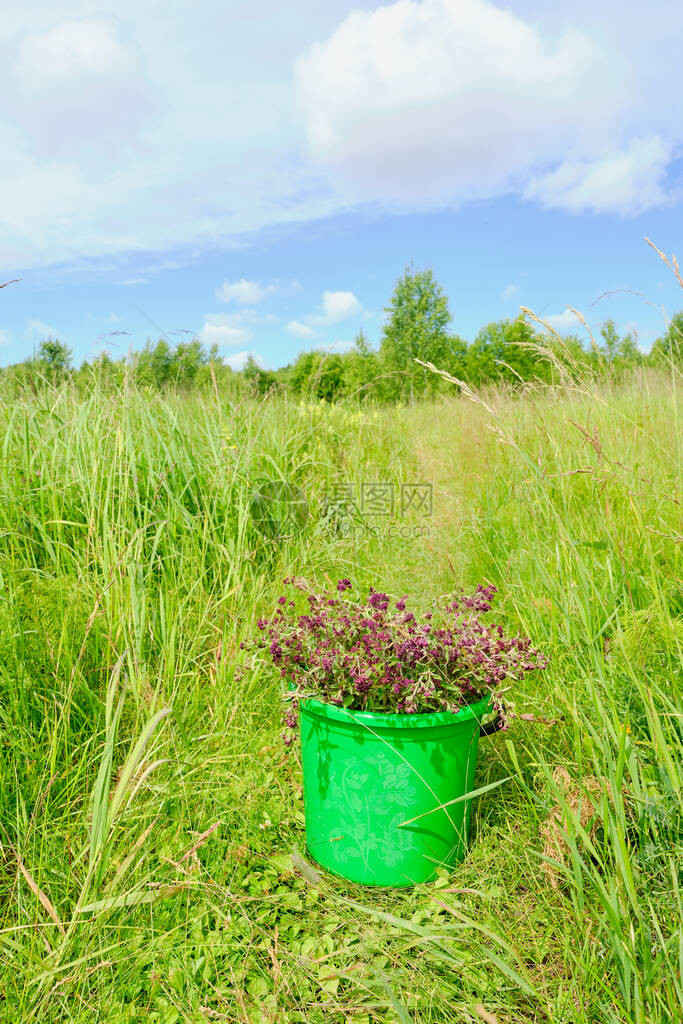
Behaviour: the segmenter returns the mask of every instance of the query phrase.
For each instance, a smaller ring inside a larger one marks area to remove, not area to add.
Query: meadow
[[[584,371],[559,385],[448,392],[432,401],[376,408],[275,398],[229,400],[216,391],[161,394],[124,379],[120,387],[77,390],[70,381],[0,398],[0,1016],[2,1022],[178,1022],[498,1024],[657,1024],[679,1019],[683,1004],[681,711],[683,635],[680,372],[639,367],[615,379]],[[304,850],[301,772],[297,748],[281,744],[281,683],[255,653],[242,649],[292,573],[329,585],[341,576],[400,595],[423,609],[438,595],[487,582],[499,588],[496,620],[525,633],[551,657],[547,672],[527,677],[512,702],[519,717],[510,730],[482,741],[477,786],[492,786],[475,802],[469,858],[455,871],[413,891],[364,890],[319,872]],[[360,500],[378,482],[397,500],[392,514],[370,514]],[[400,495],[418,487],[432,499],[401,506]]]

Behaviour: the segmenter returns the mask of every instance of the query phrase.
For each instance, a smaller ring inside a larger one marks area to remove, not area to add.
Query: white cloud
[[[120,283],[124,286],[134,286],[138,285],[147,284],[148,280],[144,278],[140,277],[134,277],[125,279]]]
[[[3,198],[0,266],[13,271],[58,264],[92,273],[94,257],[103,263],[107,257],[121,278],[147,277],[144,256],[200,247],[199,252],[243,245],[242,235],[267,226],[297,222],[330,213],[338,203],[301,161],[291,85],[291,61],[301,44],[301,22],[287,21],[272,47],[258,18],[234,32],[234,13],[227,5],[208,20],[196,16],[183,0],[164,11],[162,32],[157,12],[131,0],[118,0],[116,17],[59,19],[53,2],[34,0],[4,13],[0,29],[0,61],[8,102],[0,128],[0,194]],[[77,77],[65,77],[57,56],[47,59],[52,85],[39,75],[32,92],[30,70],[40,52],[58,53],[63,43],[68,52],[85,48],[88,32],[93,38],[93,50],[104,61],[101,75],[85,57],[76,59]],[[69,0],[69,12],[87,14],[92,7],[86,0]]]
[[[297,280],[283,281],[278,279],[267,285],[263,285],[259,282],[243,279],[233,282],[226,280],[216,291],[216,300],[227,303],[235,301],[239,305],[257,305],[273,295],[291,293],[301,290],[301,285]]]
[[[562,313],[549,315],[542,317],[559,333],[574,333],[582,328],[581,322],[575,313],[566,308]]]
[[[251,340],[251,331],[246,327],[242,325],[229,315],[213,314],[205,316],[205,322],[199,334],[199,339],[209,346],[216,344],[219,348],[232,347],[246,343]]]
[[[25,333],[25,337],[34,341],[41,342],[49,337],[57,339],[63,340],[63,336],[57,328],[45,323],[39,319],[27,319]]]
[[[362,306],[352,291],[325,291],[322,298],[323,314],[328,324],[336,323],[362,311]]]
[[[118,29],[114,22],[101,19],[70,20],[62,22],[49,30],[25,36],[20,43],[16,59],[16,68],[26,87],[31,89],[52,88],[56,82],[77,79],[83,74],[91,74],[99,77],[123,71],[129,74],[135,71],[137,62],[120,37]]]
[[[0,329],[0,347],[5,346],[10,344],[12,340],[11,334],[8,330],[4,329]]]
[[[213,314],[206,318],[225,326],[230,326],[236,328],[245,328],[248,326],[258,326],[278,324],[280,322],[278,317],[270,313],[247,307],[230,313]]]
[[[125,24],[114,17],[66,18],[47,30],[27,33],[19,37],[7,66],[13,100],[5,115],[18,122],[32,151],[53,158],[57,153],[72,161],[80,148],[105,152],[112,159],[112,146],[119,144],[129,147],[153,110],[153,93],[145,73],[142,54]]]
[[[296,337],[303,339],[308,339],[315,335],[317,329],[324,328],[335,325],[353,316],[364,312],[363,307],[352,291],[337,291],[327,290],[322,293],[319,311],[305,316],[300,320],[292,320],[286,326],[287,332]]]
[[[224,359],[224,363],[236,371],[242,370],[250,355],[259,367],[265,368],[264,360],[258,353],[247,351],[243,351]]]
[[[555,171],[532,178],[525,192],[526,197],[538,200],[543,206],[561,208],[574,213],[585,212],[635,214],[669,202],[663,187],[663,181],[672,153],[658,136],[641,139],[633,139],[625,151],[608,153],[591,161],[565,161]]]
[[[303,338],[311,337],[314,333],[313,329],[308,325],[300,321],[294,320],[285,325],[287,332],[296,337]]]
[[[363,312],[363,307],[352,291],[330,291],[323,292],[321,303],[321,312],[309,315],[304,318],[307,323],[316,326],[327,326],[336,324],[352,316]]]
[[[574,28],[547,39],[532,23],[485,0],[402,0],[373,10],[353,10],[326,41],[313,46],[297,61],[296,76],[311,157],[323,168],[352,187],[357,198],[392,198],[413,203],[451,203],[519,188],[539,166],[550,168],[565,160],[584,160],[620,141],[620,134],[638,98],[627,63]],[[648,200],[660,198],[650,189]]]
[[[241,305],[250,305],[262,302],[270,293],[270,289],[264,287],[257,282],[241,279],[235,282],[224,281],[222,285],[216,291],[216,299],[226,303],[234,301]]]
[[[501,299],[506,300],[510,299],[519,292],[517,285],[511,283],[506,286],[501,293]]]
[[[53,0],[6,5],[0,27],[0,62],[8,101],[0,127],[0,194],[3,198],[0,264],[11,276],[31,268],[60,265],[60,272],[106,273],[139,284],[155,271],[144,266],[152,257],[170,271],[166,256],[198,251],[245,247],[259,229],[310,222],[368,202],[384,208],[418,210],[459,204],[474,196],[523,195],[533,178],[539,201],[583,206],[568,168],[631,153],[631,141],[659,137],[666,152],[675,154],[683,136],[679,106],[671,101],[683,86],[683,63],[678,59],[683,7],[668,0],[650,0],[646,19],[640,3],[624,0],[615,19],[607,4],[576,0],[569,6],[533,0],[382,0],[296,1],[274,31],[264,33],[275,0],[255,0],[254,15],[234,31],[234,4],[216,5],[211,18],[198,17],[188,0],[166,6],[161,27],[156,6],[118,0],[115,16],[93,16],[89,0],[70,0],[63,18]],[[637,204],[660,201],[659,158],[652,149],[653,171]],[[562,182],[542,179],[562,168]],[[647,153],[635,159],[645,175]],[[595,185],[585,208],[594,209]]]
[[[197,258],[199,254],[196,250],[189,255],[188,261],[182,261],[175,259],[168,259],[158,260],[150,264],[140,267],[142,273],[149,274],[153,274],[166,271],[171,271],[185,268],[187,262],[191,262]]]

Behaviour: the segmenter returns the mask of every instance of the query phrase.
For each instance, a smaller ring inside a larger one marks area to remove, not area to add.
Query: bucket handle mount
[[[502,716],[499,712],[492,720],[480,726],[480,730],[479,734],[480,738],[492,735],[501,730],[504,724]]]

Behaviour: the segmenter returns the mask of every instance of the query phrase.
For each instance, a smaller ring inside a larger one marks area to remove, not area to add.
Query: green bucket
[[[324,868],[351,881],[366,885],[404,887],[432,880],[440,867],[452,868],[465,857],[470,813],[470,800],[451,802],[473,790],[479,738],[497,729],[497,721],[481,727],[481,719],[492,709],[489,697],[456,713],[382,714],[350,711],[309,698],[300,702],[300,723],[307,849],[314,860]]]

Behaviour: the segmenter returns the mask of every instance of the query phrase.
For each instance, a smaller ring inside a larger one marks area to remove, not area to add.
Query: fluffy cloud
[[[327,324],[334,324],[362,312],[362,306],[352,291],[324,291],[322,298],[323,318]]]
[[[25,337],[36,342],[41,342],[50,337],[63,339],[62,335],[58,329],[38,319],[28,319],[26,322]]]
[[[603,158],[604,151],[621,149],[629,115],[638,98],[626,64],[574,28],[547,38],[528,21],[485,0],[402,0],[372,11],[352,11],[327,41],[311,47],[298,61],[295,75],[306,121],[309,152],[318,164],[353,188],[358,198],[394,199],[422,205],[458,202],[469,198],[523,189],[531,174],[545,167],[547,175],[535,178],[527,193],[544,203],[572,209],[615,209],[636,212],[661,202],[660,176],[668,154],[653,142],[633,142],[622,157]],[[618,199],[609,201],[610,181],[617,183]]]
[[[53,157],[58,153],[73,159],[78,149],[111,151],[118,143],[129,147],[135,143],[135,135],[153,110],[153,91],[146,76],[141,52],[122,22],[113,17],[64,20],[44,31],[28,33],[20,36],[13,54],[7,65],[12,95],[6,114],[18,123],[33,152]]]
[[[123,73],[134,73],[137,69],[137,60],[122,40],[120,27],[113,20],[95,19],[68,19],[46,31],[26,35],[20,42],[15,62],[16,69],[26,88],[35,91],[54,87],[56,83],[78,79],[84,74],[102,78]]]
[[[198,17],[188,0],[165,6],[161,27],[156,6],[118,0],[115,16],[93,16],[89,0],[69,0],[66,18],[50,0],[34,0],[29,4],[6,5],[0,27],[0,66],[6,98],[0,130],[0,193],[3,198],[0,262],[10,277],[27,268],[60,264],[90,273],[95,260],[128,282],[148,277],[144,253],[185,253],[249,244],[251,232],[284,224],[304,224],[369,201],[394,210],[434,208],[507,191],[571,209],[615,208],[597,195],[596,173],[621,155],[638,166],[621,170],[621,211],[635,192],[635,208],[660,203],[666,184],[658,175],[665,159],[656,148],[632,150],[633,140],[660,139],[664,154],[675,153],[683,135],[677,97],[683,80],[679,54],[683,7],[668,0],[650,0],[646,19],[640,2],[624,0],[615,19],[609,5],[577,0],[568,6],[533,0],[370,0],[351,13],[353,0],[317,4],[295,0],[275,32],[263,32],[274,0],[259,0],[235,33],[232,5],[217,5],[210,18]]]
[[[272,286],[265,287],[255,281],[249,281],[243,278],[235,282],[225,281],[216,291],[216,297],[218,301],[228,303],[233,301],[241,305],[250,305],[262,302],[273,290]]]
[[[301,338],[306,338],[311,337],[314,333],[313,329],[307,324],[296,320],[292,320],[286,326],[287,332],[296,337]]]
[[[235,302],[239,305],[247,306],[257,304],[274,295],[281,294],[291,294],[302,289],[301,284],[297,280],[283,281],[278,279],[268,285],[263,285],[256,281],[251,281],[243,278],[232,283],[226,279],[216,291],[216,300],[227,303]]]
[[[220,348],[233,347],[247,343],[251,340],[251,331],[245,326],[228,315],[212,314],[205,317],[205,322],[199,334],[200,339],[208,346],[215,344]]]
[[[304,319],[310,324],[317,326],[327,326],[336,324],[363,311],[362,306],[352,291],[325,291],[322,296],[321,305],[321,312],[309,315]]]
[[[337,206],[335,197],[314,187],[313,176],[297,155],[295,115],[291,97],[291,62],[300,45],[301,23],[284,26],[276,47],[269,50],[260,19],[234,33],[234,11],[218,8],[210,20],[199,18],[186,0],[165,8],[160,32],[159,11],[129,0],[119,0],[116,17],[92,17],[87,0],[69,0],[68,11],[85,17],[61,18],[49,0],[35,0],[4,12],[0,32],[0,73],[8,100],[0,127],[0,190],[3,200],[0,264],[9,271],[61,264],[90,274],[95,258],[125,279],[145,278],[150,271],[140,263],[146,253],[166,254],[172,248],[186,265],[191,247],[234,247],[239,235],[278,223],[301,221],[328,214]],[[291,38],[286,52],[280,52],[284,34]],[[46,72],[32,72],[43,59]]]
[[[626,151],[609,153],[592,161],[565,161],[553,172],[533,178],[525,192],[526,197],[538,200],[543,206],[561,208],[574,213],[587,212],[610,212],[622,214],[636,214],[655,206],[662,205],[668,201],[663,185],[667,166],[673,154],[659,137],[632,140]]]
[[[264,360],[258,353],[247,351],[243,351],[224,359],[224,363],[229,366],[234,370],[238,371],[243,369],[250,355],[259,367],[265,368]]]
[[[335,325],[351,317],[364,312],[363,307],[352,291],[337,291],[327,290],[322,293],[319,311],[304,316],[301,320],[291,320],[286,327],[287,332],[295,337],[306,339],[313,337],[317,330]]]
[[[565,309],[562,313],[549,315],[543,317],[559,334],[568,333],[575,333],[582,329],[582,324],[578,316],[569,309]]]
[[[504,300],[508,300],[515,296],[518,291],[518,287],[514,284],[510,283],[504,288],[501,293],[501,298]]]
[[[0,347],[8,345],[11,343],[12,339],[11,335],[9,331],[5,329],[0,329]]]

